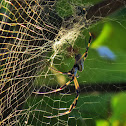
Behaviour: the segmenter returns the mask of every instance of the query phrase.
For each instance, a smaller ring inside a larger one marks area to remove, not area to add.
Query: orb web
[[[15,125],[28,126],[32,125],[37,126],[41,125],[44,126],[50,125],[65,126],[77,125],[79,126],[98,125],[102,122],[107,125],[115,123],[113,113],[115,112],[111,106],[113,103],[111,99],[114,99],[115,94],[121,93],[122,98],[125,96],[125,64],[125,48],[124,46],[126,26],[125,4],[126,4],[125,0],[115,2],[109,0],[107,4],[103,2],[100,6],[96,6],[96,10],[91,13],[95,5],[101,1],[97,1],[97,0],[89,2],[81,0],[37,0],[2,0],[0,3],[0,109],[0,125]],[[89,55],[84,64],[85,68],[83,72],[78,72],[78,80],[81,92],[76,108],[69,114],[62,116],[56,116],[60,113],[67,111],[72,103],[76,95],[74,84],[73,82],[66,88],[64,90],[50,94],[38,94],[34,92],[48,92],[58,88],[70,80],[67,76],[61,74],[50,68],[50,66],[55,69],[64,72],[70,71],[74,64],[74,55],[79,53],[82,54],[85,52],[89,38],[89,31],[92,35],[92,44],[89,50]],[[121,8],[112,13],[113,9],[118,2],[120,3]],[[120,124],[124,123],[122,118],[122,120],[117,122]],[[118,34],[120,33],[121,37]]]

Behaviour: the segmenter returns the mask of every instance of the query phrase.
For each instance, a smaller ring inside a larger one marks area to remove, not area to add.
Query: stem
[[[87,12],[87,18],[89,21],[89,19],[94,23],[99,20],[105,17],[118,10],[126,5],[126,0],[107,0],[103,1],[89,8],[89,10]]]

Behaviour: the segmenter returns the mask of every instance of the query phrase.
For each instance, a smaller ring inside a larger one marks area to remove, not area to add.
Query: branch
[[[87,19],[93,21],[93,23],[94,23],[99,20],[102,19],[102,18],[107,16],[116,11],[120,9],[126,5],[126,0],[106,0],[104,1],[103,1],[89,8],[89,10],[87,12]]]

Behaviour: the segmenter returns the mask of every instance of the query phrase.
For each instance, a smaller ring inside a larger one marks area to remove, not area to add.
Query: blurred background
[[[1,76],[1,82],[0,86],[1,96],[1,111],[0,115],[1,119],[0,125],[7,125],[36,126],[79,126],[126,126],[126,91],[126,35],[126,8],[122,7],[114,11],[110,15],[109,12],[113,9],[108,4],[103,6],[108,6],[108,14],[103,18],[102,6],[97,9],[102,13],[97,16],[99,20],[90,18],[89,20],[85,19],[82,19],[83,22],[79,21],[81,28],[78,30],[74,23],[77,24],[76,16],[85,16],[90,8],[103,1],[101,0],[62,0],[54,1],[56,0],[26,1],[20,2],[20,0],[16,1],[9,1],[2,0],[0,6],[0,38],[1,52],[0,56],[1,60],[0,72]],[[92,35],[92,40],[90,48],[89,46],[88,56],[84,63],[84,69],[82,72],[78,72],[78,77],[77,79],[80,86],[80,96],[76,107],[70,114],[59,117],[49,118],[47,117],[59,114],[60,113],[70,106],[76,96],[75,88],[73,82],[65,89],[58,93],[40,95],[31,92],[46,92],[58,88],[71,79],[65,75],[60,74],[49,68],[48,61],[52,67],[59,71],[66,72],[70,71],[74,64],[75,60],[75,54],[83,54],[86,50],[89,40],[89,31]],[[75,34],[78,35],[75,39],[69,39],[70,35],[62,41],[59,40],[64,37],[60,32],[60,31],[64,32],[69,31],[67,34],[71,32],[75,27]],[[57,49],[58,53],[57,54],[54,48],[52,47],[58,43],[64,43]],[[29,17],[25,19],[26,16],[22,17],[23,13],[29,13]],[[30,12],[34,13],[37,8],[37,16],[31,14]],[[82,8],[83,12],[78,9],[79,12],[75,12],[79,7]],[[45,32],[41,32],[41,28],[48,30]],[[125,7],[126,0],[121,1]],[[107,1],[114,4],[118,1]],[[61,20],[66,23],[62,26]],[[55,10],[56,16],[51,10]],[[56,23],[56,19],[61,22],[60,23]],[[35,67],[36,71],[31,72]],[[28,19],[31,15],[32,20]],[[19,66],[23,63],[24,67]],[[94,15],[91,17],[96,17],[94,11]],[[14,9],[10,9],[12,5]],[[36,6],[40,6],[39,10]],[[12,57],[10,61],[8,57]],[[66,25],[68,21],[69,26]],[[22,47],[17,49],[18,46]],[[22,86],[27,85],[25,88]],[[45,49],[47,50],[41,53]],[[20,57],[20,60],[16,60]],[[26,54],[24,53],[28,50]],[[64,108],[64,110],[59,109]]]

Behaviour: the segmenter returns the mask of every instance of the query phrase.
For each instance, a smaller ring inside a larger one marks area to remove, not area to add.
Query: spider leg
[[[65,84],[59,88],[48,92],[32,92],[32,93],[41,95],[46,94],[54,93],[62,90],[68,86],[74,79],[74,77],[72,77],[72,79]]]
[[[44,116],[47,118],[52,118],[65,115],[68,114],[76,107],[79,96],[80,89],[79,86],[78,82],[76,77],[74,75],[74,81],[76,92],[77,93],[76,97],[71,105],[70,104],[69,110],[63,113],[59,113],[58,115],[50,116]]]
[[[88,47],[87,47],[85,52],[78,61],[79,62],[84,56],[84,60],[87,58],[88,54],[88,50],[91,43],[91,38],[92,36],[90,32],[89,31],[90,39],[89,37]]]
[[[76,97],[73,102],[70,106],[69,110],[63,113],[59,113],[59,117],[60,116],[68,114],[76,107],[79,96],[80,89],[79,86],[78,82],[76,77],[74,77],[74,81],[76,92],[77,93]]]
[[[71,73],[69,72],[62,72],[55,69],[49,66],[51,69],[61,74],[67,75],[71,75]]]

